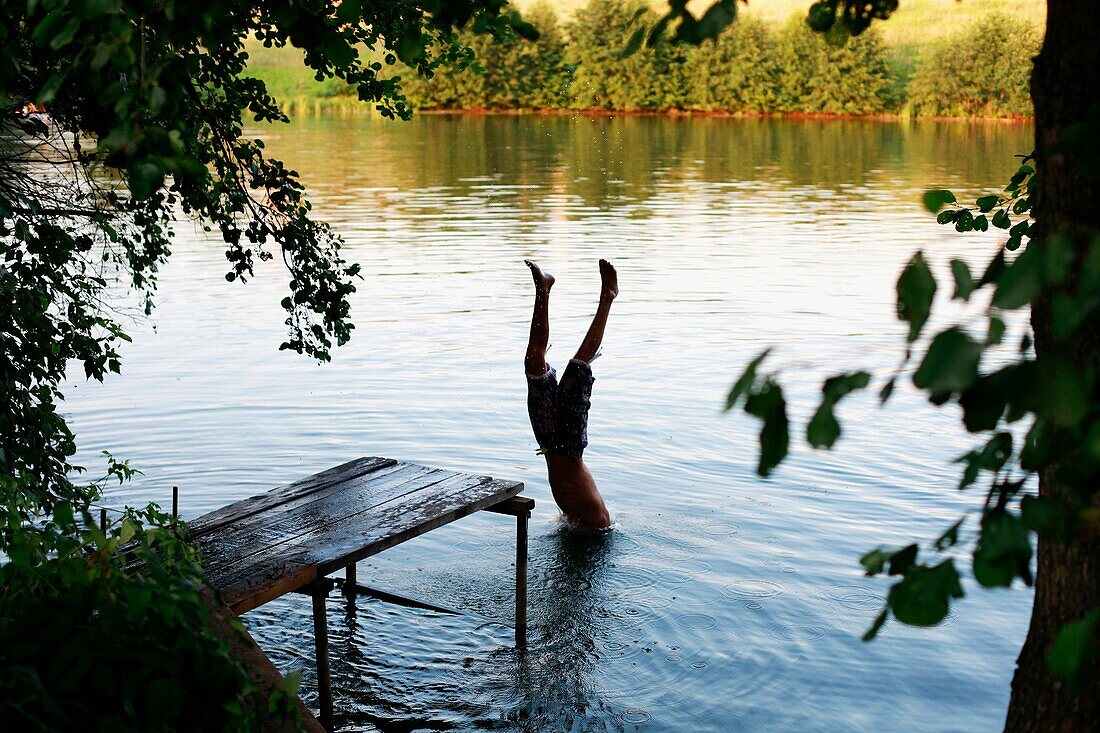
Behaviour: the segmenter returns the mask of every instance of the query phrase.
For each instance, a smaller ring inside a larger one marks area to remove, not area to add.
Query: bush
[[[910,105],[914,113],[922,115],[995,117],[1031,114],[1032,108],[1029,92],[1031,59],[1038,52],[1041,40],[1039,29],[1025,21],[1003,15],[992,15],[973,24],[937,47],[923,58],[908,87]]]
[[[777,93],[776,68],[775,64],[776,42],[774,34],[765,23],[750,17],[741,17],[715,40],[706,41],[691,53],[685,71],[689,84],[689,106],[694,109],[739,112],[769,112],[773,110]]]
[[[574,19],[565,27],[568,38],[567,58],[574,67],[570,106],[576,109],[644,110],[649,111],[683,108],[687,102],[684,66],[690,52],[689,47],[665,40],[651,48],[644,45],[634,53],[624,56],[623,51],[631,35],[640,27],[652,27],[658,17],[644,0],[591,0],[588,4],[577,10]]]
[[[590,0],[563,26],[551,6],[542,2],[525,12],[542,34],[537,42],[511,37],[495,41],[466,31],[457,38],[473,60],[428,77],[414,77],[401,82],[413,106],[428,109],[602,109],[624,111],[663,111],[679,109],[755,113],[877,114],[898,109],[904,103],[901,72],[892,69],[875,27],[836,46],[811,30],[800,13],[777,31],[763,21],[742,16],[716,39],[697,46],[676,43],[667,36],[652,47],[644,44],[630,55],[622,52],[637,29],[652,27],[659,17],[644,0]],[[1038,31],[1025,22],[992,15],[923,58],[909,86],[913,114],[989,117],[1020,115],[1030,111],[1027,89],[1029,58],[1038,48]]]
[[[250,675],[212,628],[211,611],[200,592],[203,576],[193,547],[167,525],[170,519],[151,507],[145,511],[128,510],[124,519],[101,532],[84,507],[74,515],[70,503],[62,502],[51,520],[38,527],[24,525],[5,549],[9,560],[0,566],[0,717],[11,730],[98,730],[136,731],[210,730],[253,731],[259,719],[248,697],[254,690]],[[18,522],[17,513],[6,503],[3,519]]]
[[[873,28],[841,45],[830,44],[822,34],[812,31],[801,15],[792,17],[779,34],[775,56],[777,85],[774,110],[781,112],[820,112],[840,114],[871,114],[885,111],[890,107],[888,67],[881,41]]]
[[[459,42],[473,52],[474,61],[458,69],[449,69],[430,78],[416,77],[402,83],[407,95],[416,107],[432,109],[540,109],[560,107],[570,82],[565,60],[565,44],[555,11],[551,5],[539,3],[525,12],[524,17],[540,31],[540,38],[533,43],[512,35],[498,40],[468,31],[459,34]]]

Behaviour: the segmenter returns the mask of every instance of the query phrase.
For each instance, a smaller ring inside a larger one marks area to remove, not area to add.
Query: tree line
[[[428,77],[403,76],[400,85],[412,106],[430,110],[554,110],[685,111],[745,114],[907,114],[945,116],[1008,117],[1031,114],[1028,80],[1031,57],[1039,50],[1039,31],[1025,21],[1001,15],[989,15],[923,55],[910,77],[890,61],[890,53],[875,30],[834,41],[811,29],[803,16],[793,17],[780,28],[750,17],[741,17],[716,39],[696,45],[665,39],[624,54],[633,31],[655,24],[659,17],[644,0],[592,0],[567,21],[559,18],[551,5],[539,4],[524,14],[540,31],[539,40],[532,42],[515,37],[496,39],[464,31],[456,40],[473,51],[473,58]]]

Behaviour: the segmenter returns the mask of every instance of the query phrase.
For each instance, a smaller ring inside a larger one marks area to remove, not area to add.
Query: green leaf
[[[1022,383],[1020,377],[1031,372],[1022,368],[1020,364],[1012,364],[990,374],[980,376],[960,395],[959,403],[963,410],[963,423],[967,430],[974,433],[992,430],[996,428],[1009,403],[1010,399],[1022,397],[1029,385]]]
[[[884,608],[876,617],[870,628],[867,630],[861,638],[863,642],[869,642],[875,638],[888,619],[889,612],[888,608]]]
[[[896,385],[896,376],[890,378],[882,387],[879,393],[879,399],[881,404],[887,402],[892,395]]]
[[[1006,327],[1003,319],[996,316],[990,316],[986,340],[986,345],[989,346],[1000,344],[1002,342]]]
[[[890,558],[890,553],[880,548],[876,548],[861,557],[860,562],[868,576],[873,576],[884,572],[885,566]]]
[[[916,340],[929,316],[935,292],[937,288],[935,280],[921,252],[917,252],[910,260],[897,281],[896,289],[897,295],[897,314],[899,319],[908,322],[910,327],[907,339],[910,343]]]
[[[537,41],[540,37],[540,33],[534,25],[526,21],[518,20],[512,23],[512,28],[519,37],[529,41]]]
[[[961,527],[965,521],[965,517],[954,523],[935,540],[934,546],[937,551],[942,552],[955,546],[958,541],[958,534]]]
[[[626,58],[634,54],[640,49],[646,34],[646,27],[643,25],[635,30],[631,35],[623,49],[618,53],[619,58]]]
[[[947,204],[956,202],[956,197],[951,191],[943,189],[926,190],[923,196],[923,203],[926,209],[932,213],[936,213]]]
[[[913,377],[913,383],[917,387],[928,392],[932,401],[938,404],[945,400],[952,394],[961,392],[967,388],[978,378],[978,365],[983,348],[958,327],[953,327],[938,334],[931,343],[925,356]]]
[[[61,501],[54,506],[53,511],[54,522],[64,528],[73,525],[74,517],[72,505],[69,501]]]
[[[820,32],[826,32],[834,25],[836,18],[836,9],[833,4],[826,2],[816,2],[810,6],[807,18],[807,22],[813,31]]]
[[[846,22],[842,23],[834,23],[828,30],[824,32],[823,36],[827,44],[833,47],[838,48],[845,47],[853,35],[857,35],[859,33],[853,33],[852,27]]]
[[[953,561],[949,559],[935,566],[914,566],[905,577],[890,589],[887,602],[896,619],[903,623],[916,626],[932,626],[939,623],[948,615],[950,598],[959,598],[963,596],[960,580]]]
[[[999,249],[994,257],[989,262],[978,284],[979,287],[996,282],[997,279],[1004,270],[1006,266],[1004,252]]]
[[[750,390],[755,383],[756,379],[756,371],[765,358],[769,355],[771,349],[767,348],[749,363],[741,375],[736,381],[727,397],[724,411],[728,411],[734,407],[740,398]]]
[[[759,391],[751,393],[747,399],[744,408],[746,412],[761,419],[763,423],[759,437],[761,448],[757,471],[760,476],[767,477],[787,454],[789,445],[789,424],[786,412],[786,404],[780,386],[768,378]]]
[[[976,204],[981,212],[986,213],[990,211],[1001,202],[1001,198],[996,194],[992,195],[981,197],[976,200]]]
[[[833,413],[834,402],[826,398],[822,402],[814,414],[807,428],[807,440],[813,448],[831,448],[841,433],[841,428]]]
[[[129,182],[131,195],[137,200],[146,200],[163,185],[165,172],[162,163],[157,157],[147,156],[134,162],[129,171]]]
[[[1037,533],[1042,538],[1047,538],[1062,541],[1068,536],[1074,521],[1072,513],[1064,507],[1048,499],[1027,495],[1021,501],[1021,518],[1024,524],[1028,529]]]
[[[670,13],[660,18],[650,31],[646,41],[647,48],[655,48],[663,39],[664,33],[669,23],[673,20],[674,16]]]
[[[893,576],[906,574],[915,563],[919,552],[919,547],[915,544],[911,544],[890,554],[888,575]]]
[[[1072,692],[1078,692],[1088,677],[1087,672],[1092,668],[1096,653],[1098,623],[1100,623],[1100,610],[1093,610],[1083,617],[1062,627],[1059,632],[1047,656],[1047,663],[1052,672],[1063,678]]]
[[[130,541],[134,535],[136,530],[132,521],[128,517],[123,520],[120,531],[120,537],[119,535],[120,542],[124,544]]]
[[[402,62],[410,66],[414,66],[424,53],[425,39],[421,34],[414,32],[407,31],[397,39],[395,51]]]
[[[955,281],[955,291],[952,298],[967,301],[976,286],[971,274],[968,266],[964,261],[957,259],[953,259],[950,264]]]
[[[699,21],[698,31],[701,39],[715,38],[736,19],[736,0],[715,0]]]
[[[862,371],[835,376],[826,380],[823,385],[823,400],[807,427],[807,440],[815,448],[831,448],[841,433],[841,429],[833,413],[833,408],[840,399],[855,390],[865,388],[870,381],[870,374]]]
[[[1011,220],[1007,211],[1002,209],[997,211],[992,218],[992,225],[1000,229],[1009,229],[1011,225]]]
[[[982,519],[980,532],[973,558],[973,568],[975,579],[984,587],[1008,587],[1016,577],[1022,578],[1026,584],[1031,585],[1030,563],[1032,552],[1028,531],[1020,518],[1004,510],[989,511]]]
[[[963,209],[959,214],[955,222],[955,229],[959,232],[966,232],[974,229],[974,217],[969,210]]]
[[[996,288],[992,301],[993,306],[1008,310],[1020,308],[1031,303],[1032,299],[1039,293],[1042,287],[1041,261],[1037,249],[1029,246],[996,277]]]

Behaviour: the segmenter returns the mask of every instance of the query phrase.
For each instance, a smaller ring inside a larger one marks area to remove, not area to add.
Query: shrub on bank
[[[1030,114],[1032,109],[1029,91],[1031,60],[1038,52],[1041,41],[1039,28],[1022,20],[999,14],[977,21],[940,45],[922,59],[909,85],[909,100],[913,113],[921,115],[1000,117]]]
[[[689,108],[708,111],[753,112],[759,113],[774,111],[777,92],[777,69],[775,63],[776,40],[774,34],[764,22],[748,17],[739,19],[716,39],[706,41],[690,54],[684,76],[689,80]]]
[[[896,111],[905,103],[899,80],[891,74],[886,50],[875,28],[835,46],[809,28],[803,16],[797,15],[779,30],[751,17],[742,17],[716,39],[694,47],[666,38],[649,48],[645,43],[632,54],[622,53],[637,29],[652,27],[659,17],[645,0],[591,0],[566,23],[560,23],[551,5],[537,5],[525,13],[543,35],[536,43],[516,38],[496,40],[464,33],[458,39],[474,51],[476,63],[464,69],[449,69],[430,79],[416,78],[402,80],[412,105],[428,109],[590,109],[660,111],[679,109],[744,113],[872,114]],[[909,85],[911,112],[920,115],[1001,116],[1026,114],[1031,110],[1027,93],[1030,58],[1038,48],[1038,30],[1023,21],[992,15],[924,57]]]
[[[873,28],[839,45],[829,43],[823,34],[813,31],[799,14],[791,18],[778,35],[773,60],[776,70],[776,84],[773,110],[779,112],[829,113],[840,114],[871,114],[887,111],[891,106],[889,95],[890,81],[885,53],[877,31]]]
[[[463,68],[451,68],[428,79],[414,75],[402,80],[402,87],[413,106],[428,109],[541,109],[561,107],[570,82],[565,60],[565,43],[556,13],[550,4],[540,3],[525,11],[524,18],[539,28],[540,36],[535,43],[513,36],[499,39],[467,31],[460,34],[459,41],[474,52],[475,62]]]
[[[575,109],[644,110],[649,111],[682,108],[687,102],[684,80],[684,67],[690,49],[682,44],[663,41],[651,48],[643,44],[634,54],[624,55],[623,50],[632,34],[640,27],[653,27],[659,17],[644,0],[592,0],[578,10],[564,29],[568,39],[567,58],[573,70],[568,106]]]

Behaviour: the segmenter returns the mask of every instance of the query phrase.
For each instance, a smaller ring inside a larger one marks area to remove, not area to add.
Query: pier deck
[[[343,591],[352,600],[356,590],[355,562],[482,509],[517,516],[516,583],[516,644],[524,643],[526,628],[527,523],[534,500],[519,496],[523,483],[375,457],[361,458],[269,492],[245,499],[200,517],[188,524],[191,537],[198,543],[210,583],[234,613],[240,614],[296,590],[313,596],[322,725],[331,731],[332,719],[324,597],[334,585],[327,575],[344,568]]]

